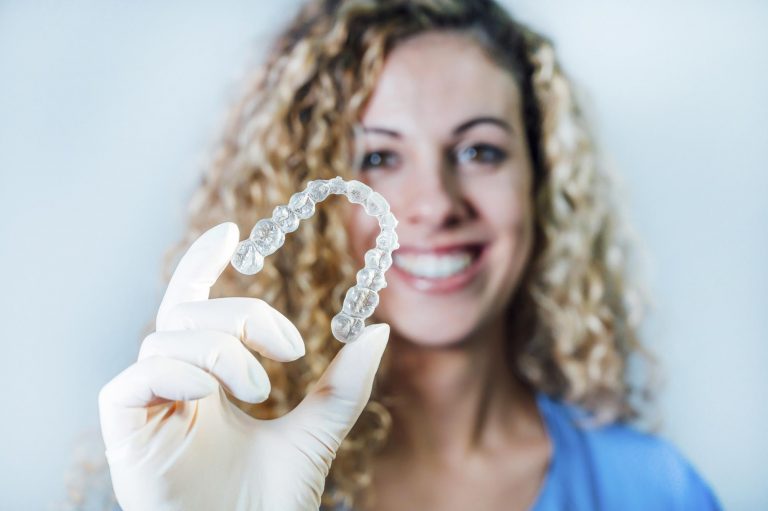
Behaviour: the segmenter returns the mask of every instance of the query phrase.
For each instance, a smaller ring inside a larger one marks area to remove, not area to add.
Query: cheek
[[[374,171],[358,176],[356,179],[366,184],[385,198],[389,205],[392,212],[401,222],[404,203],[407,199],[407,194],[402,192],[408,189],[408,177],[407,172],[403,171],[399,172]],[[372,218],[370,222],[374,222]]]
[[[532,221],[532,201],[529,190],[525,183],[516,181],[512,179],[501,179],[494,183],[489,183],[473,191],[473,201],[484,221],[492,225],[498,236],[507,233],[515,235],[522,235]]]
[[[376,245],[376,238],[381,231],[377,219],[367,214],[363,206],[349,203],[345,201],[344,208],[344,220],[350,239],[350,246],[355,257],[362,261],[364,253]],[[404,200],[402,175],[381,175],[384,174],[375,172],[370,175],[366,174],[354,176],[354,178],[366,184],[382,195],[390,206],[390,210],[398,219],[402,225],[403,205],[400,201]]]
[[[347,204],[345,215],[345,222],[350,240],[350,246],[353,252],[353,256],[357,259],[361,261],[365,252],[369,249],[375,246],[376,238],[380,231],[377,220],[367,214],[362,208],[356,205]]]

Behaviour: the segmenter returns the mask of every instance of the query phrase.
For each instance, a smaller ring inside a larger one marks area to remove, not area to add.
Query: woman
[[[316,509],[322,502],[327,508],[366,510],[421,509],[587,510],[719,509],[711,490],[672,446],[625,424],[637,415],[627,364],[640,353],[636,291],[627,280],[627,249],[619,233],[610,180],[600,167],[588,134],[550,44],[489,1],[428,0],[410,1],[325,0],[309,3],[283,34],[236,109],[217,157],[194,199],[186,245],[209,226],[232,219],[205,232],[179,261],[157,315],[157,331],[144,340],[138,361],[106,385],[99,396],[102,425],[115,492],[123,509]],[[388,200],[398,220],[399,243],[375,319],[358,340],[341,348],[330,334],[330,321],[378,231],[376,222],[359,209],[336,199],[320,207],[312,224],[292,233],[256,279],[225,269],[241,235],[310,180],[338,175],[366,182]]]

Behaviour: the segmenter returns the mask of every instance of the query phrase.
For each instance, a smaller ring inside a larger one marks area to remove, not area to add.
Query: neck
[[[511,439],[528,438],[542,433],[534,398],[513,375],[507,360],[505,329],[501,320],[466,341],[450,347],[424,347],[393,335],[390,342],[390,365],[385,386],[386,399],[393,416],[393,428],[387,450],[390,455],[431,463],[452,464],[464,462],[471,456],[491,452],[500,445],[508,445]]]

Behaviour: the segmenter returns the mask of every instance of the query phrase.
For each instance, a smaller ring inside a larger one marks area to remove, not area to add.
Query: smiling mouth
[[[484,245],[469,245],[447,249],[431,251],[408,251],[398,250],[393,253],[393,266],[405,274],[419,279],[440,280],[450,279],[468,273],[479,259],[484,249]]]

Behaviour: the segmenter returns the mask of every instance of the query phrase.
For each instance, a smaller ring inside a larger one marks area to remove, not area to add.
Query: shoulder
[[[675,446],[661,437],[641,431],[627,424],[616,423],[600,426],[589,426],[582,421],[589,416],[580,408],[547,398],[542,410],[545,414],[555,446],[555,455],[579,457],[562,463],[588,474],[596,499],[610,505],[605,506],[611,510],[616,505],[636,504],[631,509],[665,509],[673,510],[694,509],[706,511],[721,509],[714,493],[693,466]]]

